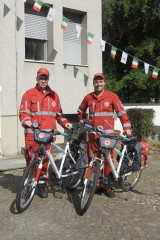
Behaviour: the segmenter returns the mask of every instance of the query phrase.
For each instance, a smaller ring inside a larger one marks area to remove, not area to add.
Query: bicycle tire
[[[63,178],[63,184],[66,190],[69,191],[74,191],[78,188],[82,181],[84,175],[85,169],[83,168],[79,168],[78,169],[77,164],[74,163],[70,157],[67,157],[65,161],[64,167],[62,171],[62,174],[66,174],[71,173],[77,171],[77,173],[72,175],[65,178]]]
[[[37,174],[38,170],[38,166],[39,164],[37,160],[31,160],[30,164],[28,166],[25,171],[23,176],[22,179],[19,190],[18,190],[16,198],[16,204],[17,210],[21,213],[25,211],[29,206],[31,202],[33,199],[37,185],[38,180],[36,183],[35,181]],[[40,176],[40,173],[39,174]]]
[[[141,169],[136,171],[132,171],[132,165],[131,167],[129,163],[127,163],[123,162],[122,165],[121,170],[120,185],[125,192],[131,191],[136,185],[138,182],[140,178],[141,174]]]
[[[91,168],[88,168],[84,182],[83,190],[81,196],[80,204],[80,208],[79,213],[82,215],[87,211],[90,205],[94,195],[96,188],[99,176],[100,168],[100,164],[97,160],[96,162],[94,162],[92,167]]]

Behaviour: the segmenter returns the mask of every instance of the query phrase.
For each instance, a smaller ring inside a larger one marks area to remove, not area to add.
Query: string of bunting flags
[[[121,61],[122,63],[126,64],[126,63],[129,55],[130,56],[133,58],[131,67],[136,69],[138,68],[138,64],[139,62],[143,62],[144,64],[145,73],[148,74],[149,70],[149,68],[150,66],[154,68],[152,74],[152,78],[153,78],[157,79],[158,77],[159,68],[153,66],[137,58],[136,58],[129,54],[121,50],[116,48],[117,47],[111,46],[111,57],[114,59],[116,56],[117,50],[120,50],[122,52]],[[112,44],[107,43],[110,45]]]
[[[131,67],[137,69],[138,67],[139,62],[145,63],[144,64],[144,69],[146,74],[148,74],[149,70],[149,67],[153,67],[152,78],[158,79],[158,74],[160,69],[137,58],[116,47],[102,39],[100,41],[100,46],[102,51],[105,51],[105,45],[107,44],[111,46],[111,57],[114,59],[116,56],[117,50],[121,51],[122,53],[121,60],[120,62],[124,64],[128,63],[127,62],[128,56],[130,56],[133,58]],[[40,0],[36,0],[33,6],[33,9],[38,12],[40,12],[41,9],[43,4],[49,7],[49,10],[47,16],[47,20],[52,22],[55,16],[55,10],[45,3],[44,3]],[[77,38],[79,38],[81,33],[82,29],[86,31],[87,33],[87,42],[90,46],[92,43],[94,38],[94,34],[81,27],[81,26],[76,23],[73,22],[75,25],[75,33]],[[62,17],[61,28],[65,31],[67,27],[69,22],[72,22],[70,19],[64,16]],[[1,0],[4,4],[4,16],[6,16],[10,10],[14,13],[5,3]],[[18,17],[17,18],[17,30],[19,30],[23,21]],[[20,1],[26,2],[26,0],[22,0]]]

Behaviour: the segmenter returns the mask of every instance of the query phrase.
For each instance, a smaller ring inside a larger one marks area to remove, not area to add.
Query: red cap
[[[93,78],[93,80],[97,77],[99,76],[103,78],[101,79],[105,79],[104,75],[103,74],[98,72],[98,73],[95,74]]]
[[[49,78],[49,71],[48,70],[44,68],[40,68],[37,73],[37,75],[41,75],[44,74],[48,76]]]

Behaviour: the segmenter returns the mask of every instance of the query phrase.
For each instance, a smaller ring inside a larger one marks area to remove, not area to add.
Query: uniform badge
[[[56,102],[53,101],[52,104],[53,108],[54,107],[56,106]]]
[[[109,106],[109,102],[105,102],[104,104],[106,108],[107,107]]]

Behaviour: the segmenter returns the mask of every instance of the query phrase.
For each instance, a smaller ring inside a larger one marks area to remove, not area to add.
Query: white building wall
[[[20,153],[22,147],[24,147],[24,138],[23,129],[20,125],[18,115],[18,111],[23,93],[30,88],[35,86],[36,82],[36,73],[39,68],[44,67],[50,71],[50,79],[49,84],[51,88],[57,92],[60,98],[63,111],[66,114],[77,114],[77,109],[83,98],[87,93],[93,90],[92,79],[95,72],[102,71],[102,54],[100,46],[100,40],[102,35],[101,4],[101,0],[91,1],[93,0],[71,0],[65,1],[47,0],[47,4],[53,4],[56,14],[53,23],[53,30],[54,48],[57,52],[57,53],[54,63],[25,61],[25,35],[24,12],[24,2],[19,0],[5,0],[6,5],[12,10],[4,17],[3,15],[4,3],[0,0],[0,15],[1,31],[0,46],[1,53],[0,56],[0,61],[1,73],[0,84],[3,90],[2,92],[1,111],[2,115],[0,132],[2,137],[2,154],[4,155]],[[88,62],[86,66],[63,65],[63,31],[61,28],[61,24],[63,13],[63,7],[88,13],[87,14],[87,30],[95,35],[92,45],[87,45],[87,50]],[[23,22],[19,31],[16,30],[16,15],[23,20]],[[75,66],[78,70],[76,77],[75,75]]]
[[[0,156],[2,156],[2,140],[1,127],[1,107],[2,103],[1,105],[2,101],[1,96],[2,92],[2,88],[0,84]]]

